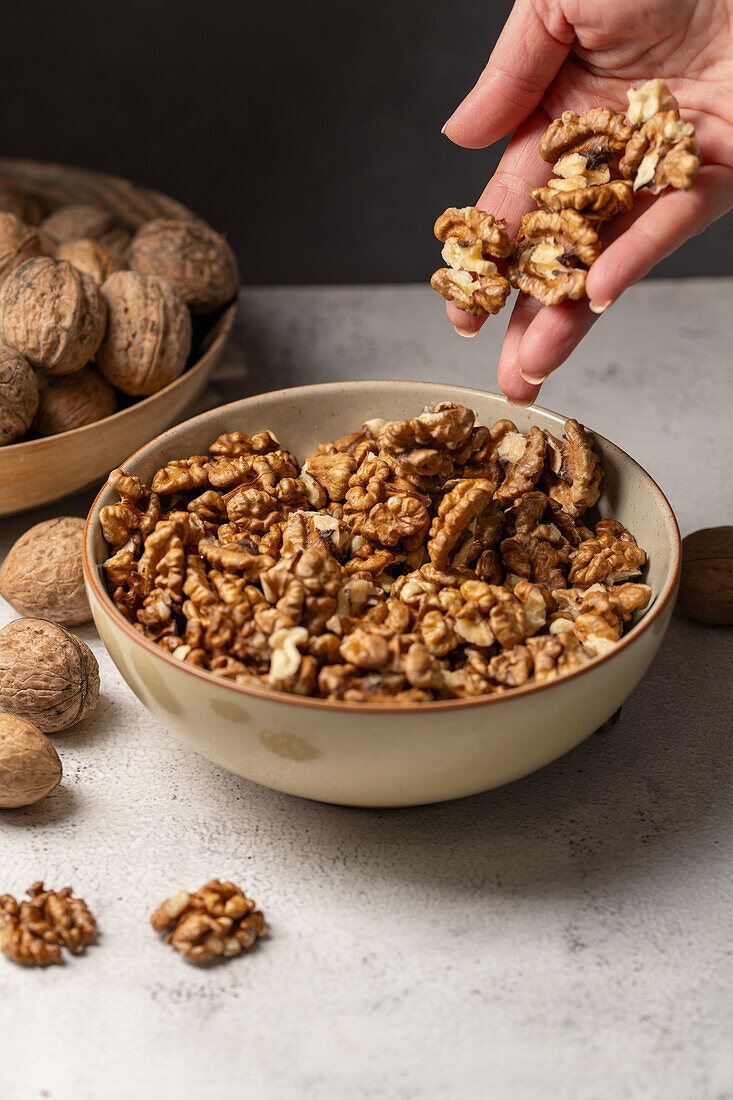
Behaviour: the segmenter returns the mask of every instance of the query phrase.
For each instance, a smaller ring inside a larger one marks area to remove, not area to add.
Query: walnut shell
[[[96,708],[99,694],[99,670],[95,656],[86,644],[63,627],[43,619],[28,618],[13,621],[0,630],[0,710],[33,723],[43,733],[59,732],[90,716]]]
[[[14,214],[6,212],[0,212],[0,283],[4,282],[10,273],[27,260],[43,254],[43,247],[38,233],[20,220]]]
[[[62,766],[57,753],[50,741],[30,722],[12,715],[0,714],[0,809],[19,808],[40,801],[56,787],[62,778]]]
[[[28,225],[36,226],[40,224],[44,212],[42,203],[37,197],[11,181],[0,181],[0,210],[13,214]]]
[[[236,295],[239,282],[237,262],[233,252],[223,237],[203,222],[160,218],[145,223],[134,236],[127,253],[128,263],[131,269],[170,278],[179,288],[193,313],[209,313],[221,307]]]
[[[0,343],[0,446],[22,438],[30,426],[39,404],[39,390],[37,377],[27,361],[20,353]]]
[[[687,536],[682,543],[682,565],[678,607],[683,613],[700,622],[716,625],[733,625],[733,525],[699,530]]]
[[[106,335],[97,353],[96,360],[104,377],[124,393],[135,396],[145,396],[156,392],[178,377],[184,370],[191,348],[191,317],[179,290],[169,279],[132,271],[123,271],[112,274],[100,288],[108,307],[108,322]]]
[[[91,614],[84,586],[82,566],[82,545],[84,521],[81,517],[62,517],[42,522],[32,527],[21,536],[10,549],[0,570],[0,593],[20,614],[43,618],[66,625],[75,625],[88,621]]]
[[[0,337],[23,354],[34,367],[50,375],[65,375],[80,369],[93,357],[103,337],[106,323],[106,305],[95,282],[66,261],[57,261],[49,257],[39,257],[27,261],[11,273],[0,288]]]
[[[126,267],[125,261],[119,253],[91,238],[80,238],[75,240],[64,242],[55,247],[53,254],[57,260],[67,260],[80,271],[89,276],[100,286],[109,275]]]
[[[55,379],[41,387],[38,408],[32,427],[39,435],[44,437],[67,431],[103,419],[116,411],[117,401],[115,391],[91,364],[74,374]]]
[[[130,234],[113,212],[95,205],[86,203],[73,203],[59,208],[43,220],[40,228],[58,243],[84,238],[91,238],[118,252],[124,252],[130,240]]]

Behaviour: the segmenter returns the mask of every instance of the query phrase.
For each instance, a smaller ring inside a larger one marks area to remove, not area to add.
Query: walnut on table
[[[255,902],[245,896],[242,890],[231,882],[213,879],[192,894],[181,890],[163,902],[151,916],[151,925],[156,932],[166,933],[165,942],[192,964],[204,964],[220,959],[232,958],[253,946],[257,939],[265,935],[266,927],[263,914],[255,906]]]
[[[441,254],[448,266],[435,272],[430,283],[446,300],[454,301],[458,308],[477,316],[499,313],[504,304],[510,289],[507,281],[499,272],[491,257],[504,258],[510,254],[511,243],[503,222],[497,221],[491,214],[474,207],[448,208],[437,220],[434,228],[435,236],[445,244]]]
[[[82,543],[85,521],[79,517],[60,517],[39,523],[28,529],[12,546],[0,568],[0,593],[20,614],[45,619],[68,627],[89,621],[91,614],[84,584],[82,564]]]
[[[27,890],[28,900],[22,900],[19,904],[9,895],[0,896],[0,950],[14,962],[31,967],[57,964],[62,961],[61,948],[65,946],[73,955],[83,954],[87,946],[95,943],[98,935],[96,921],[83,899],[74,897],[69,886],[57,891],[45,889],[42,882],[37,882]]]

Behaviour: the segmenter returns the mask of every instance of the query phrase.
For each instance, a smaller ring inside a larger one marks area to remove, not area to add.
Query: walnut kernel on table
[[[27,260],[42,255],[44,250],[38,232],[23,222],[11,212],[0,212],[0,283],[4,282],[10,273]]]
[[[0,594],[22,615],[47,619],[65,626],[79,625],[89,620],[91,615],[84,585],[82,562],[82,547],[84,520],[79,517],[62,517],[41,522],[28,529],[12,546],[0,569]]]
[[[62,777],[62,766],[56,750],[48,739],[30,722],[20,717],[0,712],[0,809],[13,809],[30,805],[46,797],[58,784]]]
[[[99,373],[93,365],[89,364],[78,372],[41,383],[38,408],[32,424],[34,432],[43,437],[53,435],[96,422],[113,414],[117,408],[117,397],[113,388]]]
[[[37,410],[39,402],[39,389],[37,376],[25,358],[20,353],[4,344],[0,343],[0,445],[11,443],[22,438],[30,427]]]
[[[11,273],[0,288],[0,337],[26,357],[31,365],[49,375],[65,375],[80,369],[93,357],[101,342],[106,322],[106,305],[95,282],[66,261],[58,261],[46,256],[28,260]]]
[[[28,720],[44,733],[57,733],[90,716],[98,703],[100,682],[98,665],[94,655],[87,644],[60,625],[46,620],[28,618],[13,621],[0,630],[0,711]]]
[[[621,523],[606,519],[589,526],[585,516],[598,500],[603,473],[592,435],[574,420],[566,421],[563,440],[536,426],[522,434],[508,418],[483,427],[469,408],[444,401],[404,420],[373,418],[341,439],[320,443],[301,464],[269,431],[227,433],[211,443],[207,454],[172,459],[153,475],[150,487],[119,469],[109,479],[121,500],[102,509],[99,522],[110,549],[103,569],[114,605],[141,633],[179,661],[242,685],[353,703],[372,702],[405,705],[494,694],[557,678],[615,646],[632,614],[646,607],[652,590],[638,581],[647,555]]]
[[[213,879],[192,894],[183,890],[166,899],[151,916],[151,925],[156,932],[167,932],[165,941],[190,962],[198,964],[207,963],[218,958],[231,958],[252,946],[266,931],[264,916],[255,906],[255,902],[245,896],[241,889],[230,882]]]
[[[177,286],[167,278],[135,271],[122,271],[111,274],[100,289],[108,311],[107,331],[95,358],[104,378],[124,393],[135,396],[145,396],[156,392],[180,376],[184,369],[191,349],[192,331],[190,313]]]
[[[145,223],[137,232],[131,242],[127,254],[129,268],[143,273],[164,276],[177,285],[185,301],[194,313],[206,314],[214,311],[230,301],[236,294],[239,282],[237,261],[231,248],[221,235],[201,221],[166,218],[158,218]]]
[[[83,954],[87,946],[95,943],[98,935],[96,921],[84,900],[73,896],[70,886],[57,891],[45,889],[41,881],[33,884],[27,891],[28,897],[19,903],[10,895],[0,895],[0,951],[17,964],[33,967],[62,963],[62,948],[67,948],[74,956]]]

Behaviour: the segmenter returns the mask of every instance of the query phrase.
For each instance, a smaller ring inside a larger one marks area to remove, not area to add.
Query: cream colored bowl
[[[98,523],[100,508],[116,499],[108,485],[100,492],[88,516],[85,540],[85,578],[95,622],[110,655],[131,688],[152,714],[189,746],[225,768],[265,786],[317,800],[359,806],[403,806],[440,801],[483,791],[526,775],[572,749],[616,711],[643,676],[658,649],[671,616],[678,580],[680,544],[677,524],[667,500],[649,475],[613,443],[595,436],[606,472],[598,511],[622,520],[650,555],[646,580],[653,588],[653,604],[610,655],[596,659],[557,682],[526,687],[481,700],[435,702],[410,709],[305,699],[229,683],[175,660],[139,634],[113,607],[99,566],[108,554]],[[509,415],[523,432],[535,424],[561,435],[564,418],[539,408],[524,410],[510,408],[504,398],[474,390],[415,382],[363,381],[304,386],[255,396],[209,411],[167,431],[133,455],[123,467],[147,480],[168,459],[200,453],[221,433],[239,430],[252,434],[268,428],[301,459],[317,442],[341,436],[371,417],[398,418],[413,415],[425,405],[448,399],[472,407],[484,424]]]

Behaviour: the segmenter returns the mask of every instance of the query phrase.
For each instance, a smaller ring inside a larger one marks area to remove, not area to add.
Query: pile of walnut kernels
[[[627,93],[629,105],[626,117],[606,107],[593,108],[580,115],[568,110],[552,122],[540,140],[539,155],[553,166],[554,178],[530,193],[538,209],[523,216],[517,238],[511,241],[504,224],[491,214],[472,207],[447,209],[435,222],[435,236],[444,243],[442,255],[448,266],[433,273],[430,285],[459,308],[479,317],[502,310],[511,286],[547,305],[584,297],[587,271],[603,250],[599,227],[631,209],[635,193],[645,187],[654,196],[669,186],[686,191],[694,186],[700,166],[700,153],[692,123],[681,121],[678,103],[663,80],[655,79]],[[506,261],[506,276],[501,274],[491,257]],[[617,163],[621,178],[611,179],[612,167]]]
[[[110,476],[121,500],[101,510],[101,527],[111,549],[103,568],[115,605],[139,631],[181,661],[242,684],[332,700],[406,704],[489,695],[562,675],[614,647],[633,612],[648,605],[650,587],[629,580],[642,574],[646,554],[619,522],[604,518],[589,530],[582,517],[598,499],[602,470],[590,435],[574,420],[567,421],[562,441],[535,426],[525,436],[506,418],[489,428],[477,425],[472,410],[444,402],[403,421],[372,420],[341,440],[320,444],[301,466],[270,432],[225,434],[212,443],[207,454],[173,460],[155,473],[150,488],[119,469]]]

